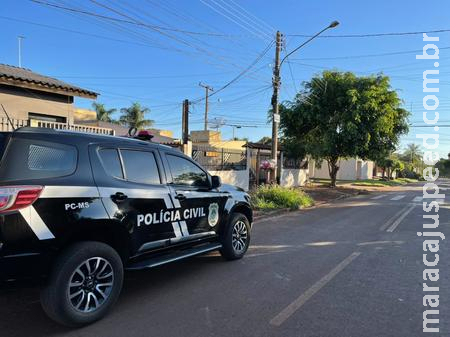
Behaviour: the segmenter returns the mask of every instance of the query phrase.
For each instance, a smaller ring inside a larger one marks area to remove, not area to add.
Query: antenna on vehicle
[[[11,126],[14,132],[16,129],[14,126],[14,125],[7,112],[2,103],[1,106],[7,118],[9,123]]]

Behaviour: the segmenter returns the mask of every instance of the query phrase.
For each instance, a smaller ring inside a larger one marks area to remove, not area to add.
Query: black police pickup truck
[[[150,268],[180,259],[216,250],[227,260],[241,259],[249,247],[252,214],[248,194],[233,186],[221,186],[220,178],[209,174],[188,157],[169,147],[131,138],[95,135],[36,128],[22,128],[12,132],[0,132],[0,278],[4,280],[43,276],[45,281],[41,294],[42,307],[51,318],[64,325],[79,326],[98,320],[111,308],[118,298],[122,287],[124,271]]]

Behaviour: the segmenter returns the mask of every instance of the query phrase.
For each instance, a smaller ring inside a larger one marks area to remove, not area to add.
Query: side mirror
[[[213,175],[215,176],[211,176],[211,188],[216,189],[214,188],[218,188],[220,187],[222,183],[221,184],[221,180],[220,176],[219,176]]]

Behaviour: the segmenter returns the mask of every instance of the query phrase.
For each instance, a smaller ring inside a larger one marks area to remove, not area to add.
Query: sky
[[[27,0],[3,0],[0,15],[0,63],[18,65],[18,36],[24,36],[22,44],[22,66],[42,74],[48,75],[99,93],[97,101],[117,110],[137,102],[152,109],[147,118],[154,120],[156,128],[172,130],[177,138],[181,135],[181,104],[184,99],[190,99],[190,130],[201,130],[203,126],[205,89],[199,86],[200,82],[214,89],[210,98],[209,119],[211,127],[223,124],[220,128],[224,139],[231,138],[234,130],[236,137],[248,137],[252,142],[271,134],[271,125],[267,123],[267,112],[270,106],[272,70],[275,50],[272,42],[278,29],[284,34],[285,46],[282,56],[297,47],[311,35],[321,30],[334,20],[338,20],[340,25],[296,52],[282,68],[281,101],[292,100],[304,81],[326,69],[352,71],[359,75],[368,75],[382,72],[391,78],[392,87],[397,90],[407,109],[411,112],[410,122],[412,126],[409,134],[402,137],[400,149],[413,142],[421,145],[415,134],[435,132],[430,128],[422,128],[423,97],[422,74],[426,69],[434,69],[432,61],[415,59],[424,45],[421,34],[368,37],[341,37],[345,35],[429,31],[450,29],[448,18],[450,2],[442,0],[430,2],[380,0],[376,1],[288,0],[269,1],[253,0],[74,0],[43,0],[39,3]],[[450,50],[450,32],[428,34],[440,37],[439,79],[440,145],[438,149],[442,157],[446,157],[450,148],[450,124]],[[93,101],[85,99],[75,99],[76,107],[90,108]],[[56,4],[67,9],[51,7],[47,4]],[[241,77],[233,81],[241,73]]]

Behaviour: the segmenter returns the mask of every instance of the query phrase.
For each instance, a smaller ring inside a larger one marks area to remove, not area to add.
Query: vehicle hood
[[[232,193],[241,192],[245,192],[245,190],[237,186],[232,185],[228,184],[222,184],[219,189],[222,192],[228,192]]]

